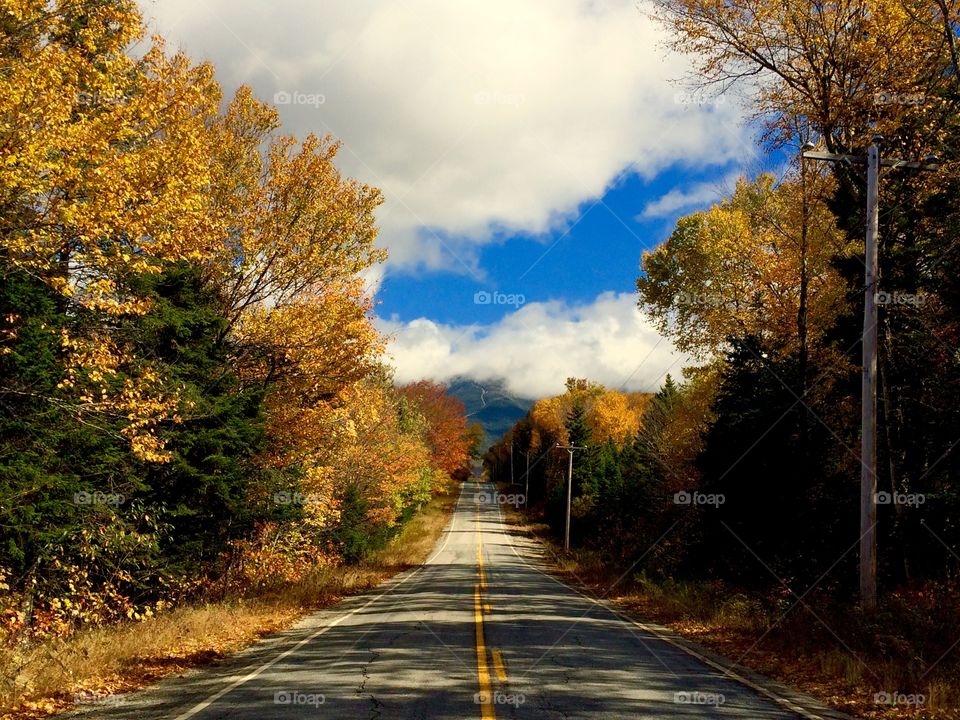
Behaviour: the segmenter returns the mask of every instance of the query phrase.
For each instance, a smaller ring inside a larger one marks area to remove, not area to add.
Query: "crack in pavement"
[[[359,667],[361,679],[355,691],[358,696],[367,695],[372,705],[370,712],[369,720],[378,720],[383,714],[384,703],[377,698],[374,693],[366,691],[367,682],[372,678],[371,666],[390,648],[403,638],[414,633],[414,628],[395,632],[388,641],[377,648],[366,648],[371,656]]]
[[[370,678],[370,665],[380,657],[382,653],[379,650],[369,649],[370,657],[360,668],[361,680],[357,687],[355,692],[359,695],[365,694],[365,689],[367,682]],[[375,720],[380,717],[382,704],[371,692],[369,698],[372,704],[370,720]]]

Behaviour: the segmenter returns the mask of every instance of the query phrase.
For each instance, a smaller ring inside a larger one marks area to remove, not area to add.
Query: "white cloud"
[[[689,212],[720,201],[725,196],[731,195],[735,187],[736,181],[742,172],[738,171],[717,180],[697,183],[685,188],[676,188],[646,205],[636,219],[649,219],[670,217],[681,212]]]
[[[538,398],[562,393],[567,377],[584,377],[601,382],[609,387],[630,390],[652,391],[658,389],[667,371],[677,376],[689,359],[677,351],[651,327],[636,307],[636,296],[631,293],[603,293],[591,304],[572,306],[560,302],[528,303],[491,326],[447,326],[424,318],[405,323],[380,320],[381,329],[393,336],[388,351],[393,357],[398,382],[408,382],[426,378],[443,382],[457,376],[466,376],[478,380],[505,379],[509,392],[521,397]]]
[[[477,274],[477,247],[496,240],[492,227],[538,234],[570,219],[584,201],[598,197],[627,167],[649,179],[676,161],[698,167],[727,164],[743,151],[738,109],[733,102],[701,106],[677,101],[677,88],[668,81],[685,75],[687,62],[661,48],[662,31],[629,0],[596,3],[579,0],[404,0],[291,0],[270,3],[259,0],[165,0],[161,3],[143,0],[144,12],[154,28],[196,59],[211,58],[228,92],[241,83],[251,84],[260,97],[270,100],[279,92],[323,96],[323,103],[281,105],[286,130],[299,134],[330,131],[346,142],[340,163],[346,172],[383,188],[388,200],[380,215],[383,242],[390,250],[392,268],[442,268]]]

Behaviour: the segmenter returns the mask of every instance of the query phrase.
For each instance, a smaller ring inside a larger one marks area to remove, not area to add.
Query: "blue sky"
[[[536,397],[561,392],[566,376],[586,377],[629,390],[650,390],[688,363],[637,309],[634,288],[641,252],[667,238],[678,215],[716,202],[741,170],[751,174],[774,163],[758,153],[753,132],[743,123],[743,100],[734,93],[709,96],[691,91],[689,59],[666,50],[666,35],[634,0],[403,0],[279,0],[270,4],[257,0],[140,0],[149,27],[196,60],[212,60],[228,98],[241,83],[277,106],[287,134],[331,133],[344,143],[337,163],[345,174],[381,188],[386,201],[378,214],[380,241],[391,259],[366,275],[398,381],[453,378],[504,379],[515,394]],[[477,292],[503,293],[508,303],[475,303]]]
[[[706,194],[720,196],[724,187],[729,187],[729,168],[711,168],[706,172],[672,166],[648,182],[633,174],[623,177],[598,200],[584,201],[576,215],[556,230],[538,236],[505,234],[501,241],[485,246],[479,254],[479,270],[471,274],[457,262],[450,271],[390,272],[381,283],[379,314],[403,322],[425,316],[445,324],[490,323],[513,311],[510,305],[475,305],[474,293],[483,291],[522,295],[527,302],[543,302],[560,299],[572,303],[588,303],[603,291],[632,292],[638,273],[641,254],[666,239],[674,227],[677,211],[645,218],[642,210],[674,189],[704,184]],[[703,202],[682,208],[689,211]]]

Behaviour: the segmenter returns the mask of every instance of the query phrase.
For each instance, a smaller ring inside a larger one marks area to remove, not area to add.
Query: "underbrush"
[[[263,636],[288,626],[310,611],[330,606],[343,598],[370,589],[396,573],[425,561],[441,535],[456,501],[460,483],[451,483],[411,518],[387,544],[354,565],[318,569],[297,582],[275,587],[255,597],[234,598],[176,608],[141,621],[80,629],[69,636],[13,645],[0,643],[0,717],[22,719],[42,716],[118,692],[133,690],[157,679],[236,652]]]
[[[511,513],[511,521],[541,539],[565,579],[608,599],[632,616],[664,625],[739,664],[786,683],[848,713],[868,718],[919,718],[923,720],[955,720],[960,718],[960,586],[953,584],[928,584],[885,593],[875,614],[863,614],[853,597],[814,591],[798,597],[781,586],[764,590],[738,588],[718,580],[683,580],[655,578],[611,565],[603,554],[582,548],[566,554],[556,545],[546,525],[530,523],[517,513]]]

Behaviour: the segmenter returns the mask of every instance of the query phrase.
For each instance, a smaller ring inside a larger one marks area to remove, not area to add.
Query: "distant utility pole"
[[[524,456],[526,461],[525,482],[524,505],[528,505],[529,491],[529,482],[530,462],[529,451],[520,451]]]
[[[877,452],[876,442],[877,430],[876,410],[877,404],[877,366],[878,316],[876,299],[878,272],[878,195],[880,166],[934,171],[938,166],[935,156],[928,157],[925,162],[911,162],[900,160],[880,160],[881,136],[876,135],[871,138],[866,157],[850,155],[816,152],[812,143],[805,143],[801,149],[801,163],[806,159],[867,165],[864,312],[862,345],[861,458],[860,541],[860,566],[859,573],[861,606],[867,610],[875,610],[877,601],[877,536],[876,532]]]
[[[513,440],[511,437],[510,450],[510,466],[511,474],[510,472],[511,480],[511,485],[515,484],[514,481],[514,470],[513,453],[514,445]]]
[[[555,447],[559,449],[565,449],[569,452],[568,480],[566,510],[565,534],[564,547],[565,551],[569,551],[570,543],[571,510],[572,498],[572,487],[573,457],[574,451],[586,449],[581,446],[561,446],[558,442]]]
[[[525,451],[524,454],[526,462],[525,481],[525,486],[524,503],[525,507],[528,507],[529,497],[529,482],[530,462],[529,451]]]

